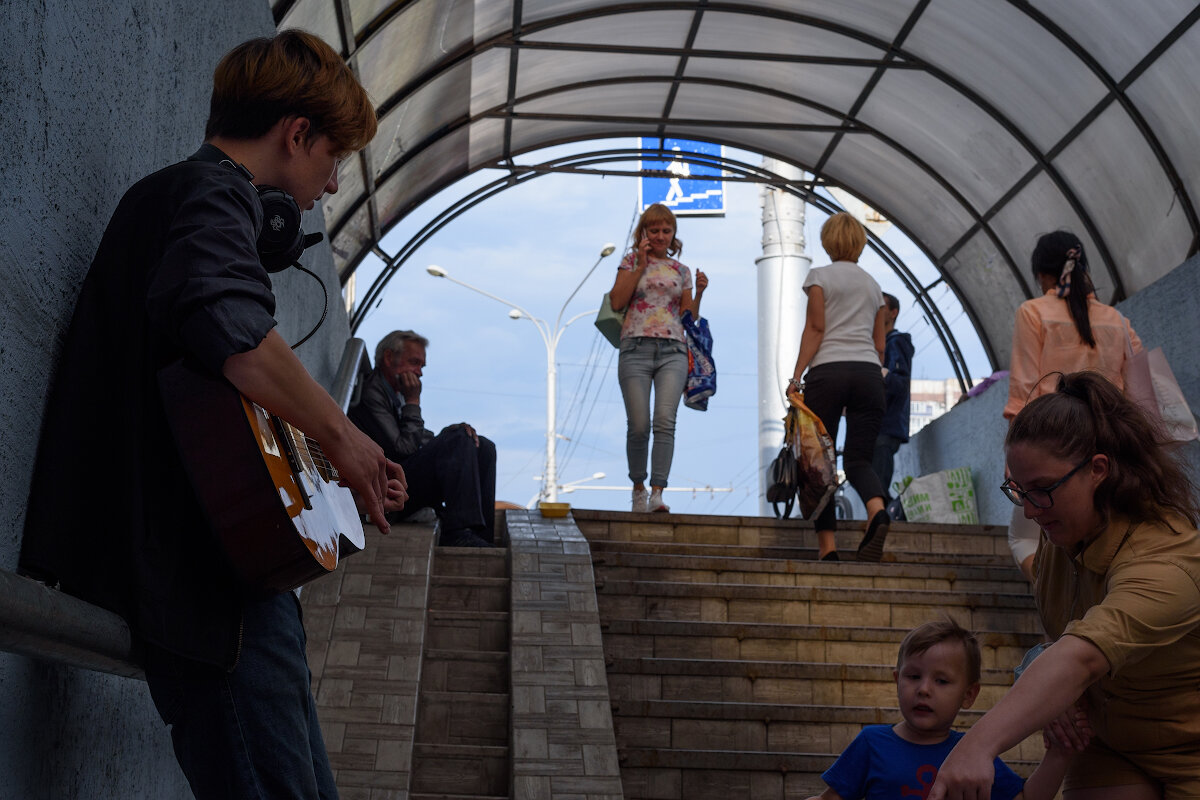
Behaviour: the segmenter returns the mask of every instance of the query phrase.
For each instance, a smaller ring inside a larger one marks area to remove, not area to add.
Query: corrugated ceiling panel
[[[481,52],[471,59],[470,113],[473,117],[484,111],[504,104],[507,100],[510,52],[502,48],[495,48]]]
[[[611,84],[555,93],[517,104],[515,111],[518,115],[525,113],[548,113],[601,115],[627,117],[645,117],[655,121],[661,117],[667,100],[670,84],[664,81],[659,83]]]
[[[685,78],[704,78],[737,81],[752,86],[769,87],[831,108],[843,113],[848,112],[873,73],[873,68],[801,64],[773,61],[691,58],[686,65]]]
[[[453,14],[454,3],[426,0],[407,7],[366,42],[358,52],[364,85],[377,104],[384,104],[418,75],[471,43],[473,39],[473,26],[470,14]]]
[[[279,30],[299,28],[318,35],[340,53],[344,53],[334,5],[335,0],[309,0],[295,4],[279,25]]]
[[[573,122],[569,121],[525,120],[517,119],[512,126],[512,148],[514,153],[521,153],[567,142],[580,141],[601,137],[637,136],[629,124],[621,123],[605,124]]]
[[[871,0],[839,0],[831,3],[826,0],[771,0],[760,5],[788,12],[809,15],[864,32],[874,37],[891,42],[905,22],[918,0],[891,0],[882,4]]]
[[[750,53],[877,59],[883,56],[882,50],[867,43],[820,28],[756,14],[740,14],[709,11],[704,15],[694,46],[697,50],[721,50]]]
[[[867,134],[855,134],[844,136],[824,169],[831,182],[842,185],[890,218],[898,221],[915,234],[936,257],[957,240],[974,222],[973,216],[943,188],[917,166],[880,140]]]
[[[945,71],[988,101],[1027,135],[1041,151],[1048,150],[1105,95],[1104,86],[1058,40],[1009,3],[992,0],[933,0],[903,45],[909,51]]]
[[[517,95],[521,97],[555,87],[590,81],[637,77],[655,77],[672,78],[678,66],[678,59],[674,57],[623,53],[596,53],[541,50],[525,50],[519,55],[518,70]]]
[[[667,126],[666,136],[670,138],[691,139],[721,143],[737,148],[775,157],[806,166],[815,163],[828,144],[834,134],[823,132],[800,132],[781,130],[736,129],[719,126],[692,126],[673,124]]]
[[[1098,2],[1094,0],[1035,0],[1031,3],[1082,45],[1110,76],[1119,81],[1139,62],[1189,13],[1195,9],[1195,0],[1155,0],[1151,2]]]
[[[673,119],[710,119],[714,121],[731,120],[741,122],[834,126],[840,125],[840,119],[802,104],[794,103],[760,92],[712,85],[692,84],[682,84],[679,88],[671,114]]]
[[[467,121],[471,81],[471,62],[463,62],[441,74],[404,99],[380,120],[380,129],[370,146],[371,156],[377,175],[391,170],[396,162],[403,159],[413,148],[419,146],[434,132],[455,124],[463,124]]]
[[[951,276],[961,295],[961,300],[973,315],[985,345],[990,347],[996,359],[995,369],[1007,369],[1011,353],[1011,340],[1015,310],[1026,298],[1015,286],[1008,265],[997,251],[994,242],[982,231],[971,238],[944,266],[946,273]],[[956,321],[951,317],[946,318],[953,327]]]
[[[1192,238],[1192,233],[1163,173],[1158,167],[1146,144],[1123,109],[1114,104],[1107,109],[1056,159],[1055,164],[1080,198],[1107,243],[1117,270],[1124,280],[1126,292],[1131,294],[1153,282],[1181,263]]]
[[[362,206],[356,212],[331,240],[331,248],[334,259],[335,268],[340,276],[344,276],[352,260],[361,255],[363,251],[369,249],[374,243],[366,206]]]
[[[430,195],[432,190],[443,188],[466,174],[469,139],[468,129],[464,127],[448,133],[433,144],[414,156],[384,182],[379,183],[376,194],[381,223],[385,230],[391,227],[417,203],[419,198]]]
[[[562,43],[616,45],[635,47],[682,48],[685,44],[693,13],[689,10],[672,11],[649,10],[630,13],[619,13],[602,15],[575,22],[568,22],[545,30],[526,32],[523,38],[535,42],[557,42]],[[526,3],[525,21],[533,19]],[[583,5],[611,5],[600,3],[588,3]]]
[[[970,201],[977,211],[987,210],[1035,163],[1031,155],[1001,126],[961,94],[926,73],[900,69],[888,71],[872,91],[859,116],[864,122],[892,138],[931,166]]]
[[[1200,104],[1196,97],[1196,80],[1182,77],[1200,75],[1200,29],[1193,28],[1170,47],[1129,89],[1128,94],[1153,130],[1174,166],[1194,203],[1200,200],[1200,155],[1197,151],[1200,127]],[[1177,254],[1180,261],[1186,251]]]

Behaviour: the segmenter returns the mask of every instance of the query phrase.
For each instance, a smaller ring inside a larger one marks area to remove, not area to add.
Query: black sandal
[[[860,562],[876,563],[881,561],[885,543],[891,520],[885,509],[881,510],[874,515],[870,521],[865,534],[856,552],[856,560]]]

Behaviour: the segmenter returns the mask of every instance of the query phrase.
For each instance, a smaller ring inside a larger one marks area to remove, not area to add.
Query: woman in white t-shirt
[[[614,310],[625,309],[618,366],[618,377],[627,413],[627,459],[630,478],[633,484],[632,510],[636,512],[665,512],[669,510],[662,498],[673,458],[676,413],[687,381],[688,357],[681,316],[686,309],[698,320],[700,301],[708,282],[703,272],[697,270],[694,295],[690,269],[674,258],[683,248],[676,237],[676,216],[663,204],[653,204],[644,211],[633,234],[634,247],[622,260],[609,298]],[[646,492],[647,462],[651,429],[654,435],[650,463],[650,492]],[[651,388],[654,394],[653,413],[651,417]]]
[[[787,391],[789,397],[803,391],[805,405],[818,416],[835,442],[844,408],[848,427],[843,448],[843,468],[849,481],[866,505],[869,522],[856,554],[859,561],[879,562],[890,523],[882,486],[872,467],[872,458],[886,403],[881,367],[885,345],[885,308],[879,284],[856,263],[866,244],[866,230],[855,218],[845,212],[832,215],[821,228],[821,243],[834,263],[810,271],[803,287],[808,296],[806,321],[794,372]],[[820,560],[838,560],[835,537],[837,525],[834,504],[829,502],[815,520]]]

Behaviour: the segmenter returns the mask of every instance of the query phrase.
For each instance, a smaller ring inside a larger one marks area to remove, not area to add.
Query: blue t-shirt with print
[[[896,734],[891,725],[867,725],[832,766],[822,776],[826,784],[846,800],[897,800],[926,797],[932,786],[940,766],[964,733],[952,731],[945,741],[932,745],[919,745],[906,741]],[[995,761],[995,776],[991,793],[992,800],[1009,800],[1022,792],[1024,781],[997,757]]]

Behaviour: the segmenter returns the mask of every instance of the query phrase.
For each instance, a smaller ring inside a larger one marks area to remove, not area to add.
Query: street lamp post
[[[598,309],[593,309],[579,313],[562,323],[562,318],[567,306],[603,259],[615,251],[615,244],[609,243],[604,245],[596,261],[560,309],[553,328],[544,320],[536,317],[517,304],[450,276],[445,269],[435,265],[428,266],[427,271],[430,275],[445,279],[511,307],[509,317],[515,320],[525,318],[534,323],[544,343],[547,357],[546,464],[542,494],[548,502],[557,502],[559,485],[557,472],[556,453],[557,432],[556,425],[556,399],[557,387],[556,350],[563,333],[570,324],[588,315],[595,314]]]

